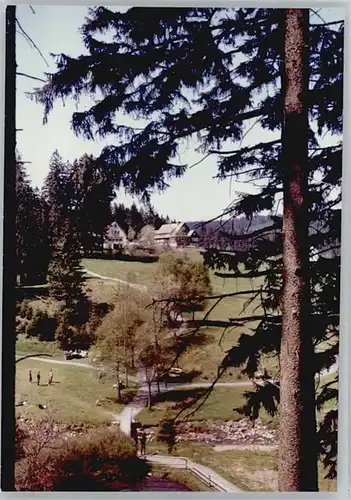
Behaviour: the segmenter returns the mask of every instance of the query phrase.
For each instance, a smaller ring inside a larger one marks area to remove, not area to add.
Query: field
[[[201,339],[181,356],[180,365],[186,371],[193,371],[199,373],[194,380],[203,381],[211,381],[216,377],[218,365],[225,355],[227,350],[237,343],[238,338],[243,332],[243,328],[235,327],[224,332],[223,328],[215,327],[202,328]],[[82,259],[82,265],[88,270],[101,275],[151,287],[153,282],[153,278],[157,264],[140,262],[97,259]],[[116,292],[123,284],[109,280],[102,279],[86,274],[86,289],[95,302],[103,302],[114,303]],[[219,278],[210,270],[211,283],[214,295],[252,289],[254,287],[259,285],[258,280],[240,279],[231,280]],[[236,317],[242,314],[247,298],[242,296],[223,299],[209,315],[210,320],[225,320],[231,317]],[[232,368],[225,373],[222,380],[234,380],[242,377],[240,368]],[[54,306],[48,302],[37,297],[30,302],[36,309]],[[49,353],[55,356],[60,355],[54,343],[50,345],[31,345],[35,353],[37,346],[43,353],[42,348],[55,351]],[[182,252],[192,259],[201,261],[202,257],[198,250],[192,249]],[[24,342],[19,342],[17,348],[18,354],[25,354],[27,348]],[[245,309],[244,315],[250,315],[259,303],[255,302]],[[276,366],[276,360],[267,359],[267,366]],[[213,300],[208,302],[205,314],[213,304]],[[205,313],[198,313],[200,318]],[[249,332],[247,326],[244,331]],[[254,327],[254,322],[249,326]]]
[[[61,423],[99,425],[109,423],[123,410],[124,404],[115,403],[115,392],[112,387],[115,381],[112,375],[106,375],[103,381],[99,381],[97,370],[73,365],[44,362],[37,359],[27,359],[17,364],[16,383],[16,401],[29,401],[30,405],[16,408],[17,414],[33,417],[37,419],[50,416]],[[187,457],[212,468],[245,491],[277,491],[277,452],[272,448],[262,451],[240,447],[219,451],[212,446],[204,444],[179,442],[173,454]],[[187,371],[196,371],[198,374],[193,381],[210,381],[215,378],[218,366],[228,349],[235,345],[241,333],[250,333],[250,328],[231,328],[222,338],[223,328],[202,328],[201,342],[191,346],[182,356],[179,366]],[[252,388],[248,387],[216,387],[202,407],[188,419],[203,425],[241,419],[241,415],[234,410],[244,403],[244,391]],[[205,388],[184,387],[172,390],[156,397],[151,412],[144,408],[137,418],[144,424],[154,426],[163,418],[175,416],[182,408],[185,416],[198,406],[197,399],[204,395]],[[85,259],[81,262],[86,269],[101,275],[152,287],[156,264],[111,260]],[[53,360],[63,360],[63,354],[56,342],[39,342],[35,338],[27,339],[19,336],[16,347],[17,357],[40,353],[52,356]],[[86,273],[86,288],[95,302],[114,302],[117,289],[125,284],[92,276]],[[225,320],[230,317],[252,314],[258,303],[253,303],[245,309],[246,298],[239,296],[222,300],[208,318]],[[216,277],[214,272],[210,272],[213,295],[257,288],[261,282],[241,279],[227,280]],[[201,484],[192,484],[192,477],[184,471],[167,471],[167,477],[187,484],[195,490],[201,490]],[[320,465],[320,491],[335,491],[336,481],[325,480]],[[245,380],[238,367],[227,371],[222,381]],[[162,443],[151,442],[147,451],[168,454]],[[278,420],[261,411],[260,417],[264,424],[274,427]],[[30,302],[37,308],[43,308],[51,304],[38,296]],[[135,387],[125,391],[124,403],[128,403],[136,392]],[[54,374],[54,386],[47,386],[47,376],[52,366]],[[37,387],[35,377],[38,369],[42,375],[42,385]],[[198,251],[190,252],[191,259],[203,259]],[[275,359],[266,359],[266,367],[275,367]],[[33,371],[33,384],[28,383],[28,369]],[[331,379],[332,375],[324,375],[323,382]],[[39,409],[38,404],[47,405],[47,410]],[[74,360],[78,365],[90,360]],[[333,401],[328,404],[328,409],[336,406]],[[209,300],[205,313],[213,305]],[[162,476],[164,472],[160,469],[154,472]],[[101,406],[96,405],[97,400],[101,400]],[[323,416],[319,413],[318,420]]]
[[[243,405],[245,401],[244,394],[244,390],[249,390],[252,388],[249,384],[248,387],[218,387],[213,390],[208,398],[201,408],[193,415],[189,417],[188,421],[193,421],[205,423],[213,423],[217,421],[239,420],[243,417],[234,409]],[[152,410],[143,409],[138,418],[143,424],[150,425],[156,425],[164,416],[172,417],[176,416],[179,411],[184,408],[184,412],[181,416],[186,416],[199,405],[202,400],[202,396],[206,394],[206,389],[200,388],[179,388],[158,396]],[[264,423],[275,425],[275,421],[267,413],[263,412],[260,416]]]
[[[48,415],[60,423],[73,424],[87,424],[96,425],[109,423],[114,418],[114,414],[118,413],[123,409],[123,405],[115,403],[115,392],[111,386],[116,382],[109,374],[100,382],[97,370],[63,364],[52,364],[32,358],[20,361],[16,366],[16,401],[27,401],[31,405],[16,407],[17,414],[38,418],[42,418]],[[54,382],[52,386],[46,385],[50,368],[54,371]],[[36,374],[39,369],[41,376],[41,385],[37,387]],[[29,383],[28,376],[29,370],[32,370],[33,382]],[[48,406],[45,410],[37,408],[38,404]],[[98,399],[102,402],[103,406],[95,406]],[[130,396],[134,393],[135,388]]]
[[[223,336],[223,328],[214,327],[202,328],[203,340],[200,345],[193,346],[181,357],[181,367],[187,371],[196,370],[199,374],[195,380],[204,381],[211,381],[216,377],[217,369],[227,350],[237,343],[238,338],[243,332],[243,328],[236,327],[227,330]],[[153,263],[130,262],[126,261],[91,259],[83,259],[82,264],[86,269],[101,275],[128,281],[129,282],[152,287],[153,277],[157,264]],[[214,295],[235,292],[242,290],[249,290],[260,285],[259,280],[243,279],[225,279],[217,277],[214,272],[210,271],[211,282]],[[244,295],[235,297],[223,299],[210,314],[209,319],[214,320],[225,320],[231,317],[236,317],[242,314],[247,299]],[[117,283],[88,276],[87,285],[92,291],[92,296],[96,299],[113,300],[116,288],[122,286]],[[233,380],[241,377],[240,368],[232,368],[224,375],[223,380]],[[201,254],[196,250],[191,249],[182,252],[193,260],[202,260]],[[246,308],[244,315],[250,315],[258,305],[257,301]],[[275,360],[267,359],[267,366],[275,366]],[[205,314],[213,304],[213,300],[208,302]],[[253,322],[250,327],[255,327]]]
[[[63,355],[62,351],[59,346],[58,342],[39,341],[37,338],[26,338],[22,335],[19,335],[16,342],[16,356],[20,357],[33,354],[45,354],[49,355],[55,359],[62,359]]]

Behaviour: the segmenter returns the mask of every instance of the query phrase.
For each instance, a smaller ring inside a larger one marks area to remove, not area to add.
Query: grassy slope
[[[212,422],[228,420],[237,420],[243,417],[233,409],[240,407],[244,402],[244,390],[250,390],[250,386],[246,387],[219,387],[214,389],[202,407],[193,415],[188,420],[206,422]],[[143,409],[137,418],[143,423],[149,425],[156,425],[166,414],[173,418],[182,408],[186,408],[183,415],[185,416],[198,406],[201,400],[196,400],[205,393],[205,389],[199,388],[180,388],[160,395],[159,401],[155,403],[152,410]],[[262,412],[261,417],[265,423],[275,423],[268,414]]]
[[[181,365],[185,370],[198,370],[201,374],[196,380],[212,380],[216,377],[218,365],[229,348],[236,344],[239,335],[243,332],[243,328],[236,327],[228,330],[222,337],[223,329],[217,328],[207,328],[202,330],[206,341],[200,345],[194,346],[182,356]],[[82,263],[84,267],[96,273],[148,286],[152,284],[156,263],[144,263],[113,260],[83,259]],[[214,295],[251,289],[259,284],[258,280],[238,279],[232,280],[219,278],[211,271],[211,281]],[[240,315],[247,300],[246,296],[223,299],[216,307],[209,317],[211,319],[219,319],[224,320],[230,317],[236,317]],[[118,283],[89,278],[86,285],[93,290],[93,296],[108,296],[112,297]],[[240,368],[233,368],[226,373],[223,380],[231,380],[240,377]],[[196,250],[186,250],[184,253],[194,260],[201,260],[203,256]],[[259,303],[255,301],[243,314],[251,315]],[[209,300],[205,313],[214,303]]]
[[[99,381],[97,371],[86,368],[66,365],[52,364],[33,359],[28,359],[18,363],[16,367],[16,401],[25,400],[33,404],[41,403],[48,406],[47,412],[34,406],[22,407],[16,407],[18,414],[24,414],[40,418],[48,414],[58,422],[80,424],[78,423],[97,424],[107,423],[112,420],[113,414],[122,411],[123,405],[114,403],[115,393],[112,386],[115,382],[112,377],[106,376],[102,382]],[[47,379],[51,366],[54,374],[54,386],[47,386]],[[36,385],[36,374],[39,369],[41,374],[41,387]],[[33,374],[33,383],[29,384],[28,377],[29,368]],[[96,406],[96,399],[104,400],[104,406]]]
[[[54,358],[58,358],[62,359],[63,353],[59,346],[58,342],[54,342],[40,341],[36,338],[27,338],[21,335],[19,335],[16,342],[16,356],[20,357],[32,354],[48,354]]]

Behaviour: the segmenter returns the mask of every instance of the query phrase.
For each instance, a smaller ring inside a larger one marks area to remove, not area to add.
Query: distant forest
[[[212,247],[224,250],[245,250],[251,247],[253,242],[249,235],[253,235],[262,231],[268,237],[271,231],[263,231],[265,227],[278,229],[280,219],[278,216],[275,221],[270,216],[256,215],[250,219],[243,217],[224,220],[217,219],[212,221],[190,221],[186,223],[191,229],[195,229],[200,238],[199,245],[206,248]]]

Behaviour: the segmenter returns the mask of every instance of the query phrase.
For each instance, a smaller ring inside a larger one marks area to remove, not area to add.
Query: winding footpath
[[[159,455],[146,455],[145,458],[148,463],[155,463],[173,468],[178,468],[188,470],[205,484],[218,492],[243,492],[239,488],[229,481],[221,476],[212,469],[208,467],[193,461],[185,457],[179,457]]]
[[[140,384],[140,387],[137,393],[131,401],[127,404],[122,412],[115,415],[114,422],[119,422],[120,428],[125,434],[130,435],[130,431],[131,421],[146,407],[148,400],[148,387],[142,374],[139,371],[137,378]],[[213,383],[171,383],[167,382],[167,387],[165,383],[160,383],[160,393],[165,393],[180,388],[209,388]],[[216,383],[216,387],[245,387],[252,386],[252,382],[248,381],[239,381],[235,382],[221,382]],[[153,383],[151,387],[151,395],[153,396],[157,394],[158,390],[157,383]]]
[[[126,285],[130,287],[141,291],[145,291],[147,290],[147,286],[128,282],[124,280],[117,278],[110,277],[101,275],[85,268],[83,268],[83,272],[92,276],[103,280],[107,280],[117,282]]]

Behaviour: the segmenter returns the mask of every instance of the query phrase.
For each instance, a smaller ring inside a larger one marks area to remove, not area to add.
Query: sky
[[[105,145],[111,144],[111,136],[106,140],[93,141],[77,137],[71,129],[70,123],[73,112],[93,104],[90,98],[85,98],[77,105],[71,101],[63,103],[57,101],[49,117],[47,124],[43,125],[43,107],[28,98],[27,93],[32,92],[34,88],[40,86],[40,82],[21,76],[17,76],[17,105],[16,110],[17,128],[22,129],[17,136],[17,146],[23,161],[30,162],[26,165],[28,175],[34,185],[40,187],[47,173],[51,155],[57,149],[64,160],[72,161],[86,153],[98,156]],[[63,53],[75,57],[83,53],[85,49],[78,29],[83,23],[89,8],[82,6],[53,6],[35,5],[34,14],[28,5],[18,5],[17,10],[18,21],[16,58],[18,67],[17,71],[41,78],[45,78],[45,72],[55,72],[54,58],[49,54]],[[169,189],[162,193],[154,193],[151,202],[159,213],[179,221],[194,220],[207,220],[217,216],[232,202],[237,198],[240,192],[256,192],[257,188],[245,182],[241,183],[229,180],[221,181],[214,179],[217,173],[216,158],[211,156],[198,165],[190,168],[182,178],[171,180]],[[189,141],[189,145],[182,147],[180,162],[192,165],[202,159],[203,155],[196,153],[196,144]],[[275,138],[271,133],[263,131],[256,125],[245,138],[242,145],[249,145]],[[328,21],[344,18],[344,11],[339,8],[324,8],[319,12]],[[42,52],[44,58],[28,42],[20,32],[21,26]],[[134,199],[121,191],[117,195],[118,202],[130,204]]]

